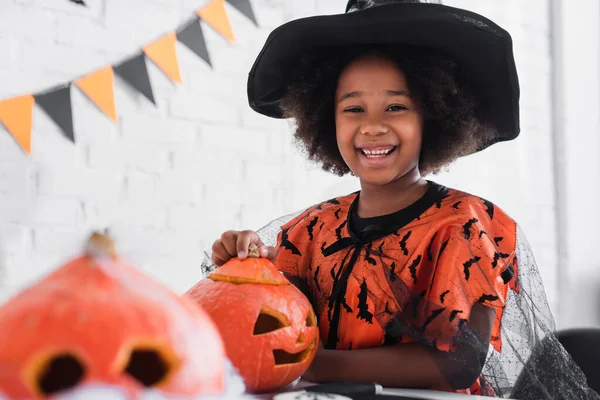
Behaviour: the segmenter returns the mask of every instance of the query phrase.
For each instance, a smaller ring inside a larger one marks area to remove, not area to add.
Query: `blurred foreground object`
[[[151,394],[154,399],[175,396],[179,399],[192,398],[201,395],[219,395],[224,393],[227,367],[223,344],[216,328],[208,315],[190,301],[183,299],[120,258],[110,237],[95,232],[89,239],[82,254],[15,296],[0,308],[0,394],[12,399],[83,398],[75,394],[87,391],[92,398],[113,398],[104,396],[109,392],[121,393],[129,399],[146,398]]]

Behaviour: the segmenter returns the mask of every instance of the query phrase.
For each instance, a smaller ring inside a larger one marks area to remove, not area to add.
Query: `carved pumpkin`
[[[318,345],[319,335],[314,312],[310,303],[300,290],[291,284],[268,259],[260,258],[257,247],[251,247],[248,258],[244,260],[233,258],[194,286],[184,295],[197,303],[211,315],[219,330],[225,344],[227,356],[239,372],[244,381],[247,391],[254,393],[273,391],[291,383],[304,373],[314,358]]]
[[[93,234],[88,243],[85,252],[5,303],[0,309],[0,392],[11,399],[41,399],[61,396],[68,393],[96,385],[110,386],[127,393],[127,398],[136,398],[150,392],[168,396],[197,396],[201,394],[221,394],[224,389],[224,372],[226,360],[222,341],[216,327],[208,315],[189,300],[183,299],[120,259],[115,252],[113,242],[105,235]]]

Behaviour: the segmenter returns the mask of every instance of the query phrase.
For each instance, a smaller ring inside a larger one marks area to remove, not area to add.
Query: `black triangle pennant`
[[[194,19],[184,26],[177,34],[178,41],[180,42],[205,61],[208,65],[212,67],[208,50],[202,29],[198,19]]]
[[[35,95],[35,101],[57,125],[62,131],[64,136],[74,143],[75,143],[72,110],[70,84]]]
[[[154,97],[146,63],[144,54],[140,52],[140,54],[121,63],[115,66],[114,67],[114,71],[124,80],[143,95],[154,104],[156,104]]]
[[[257,26],[258,26],[257,20],[253,11],[250,0],[225,0],[234,7],[249,19]]]

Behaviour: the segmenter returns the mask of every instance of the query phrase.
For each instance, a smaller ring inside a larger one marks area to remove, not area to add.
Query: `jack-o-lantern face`
[[[85,254],[69,262],[36,284],[20,293],[0,309],[0,392],[12,399],[43,399],[61,395],[91,385],[108,385],[126,392],[130,399],[151,391],[169,396],[196,396],[202,394],[220,394],[224,389],[225,354],[224,347],[217,329],[208,315],[189,300],[183,299],[117,257],[110,239],[96,233],[89,241]]]
[[[284,277],[268,259],[259,258],[256,249],[252,249],[250,257],[242,261],[235,257],[190,289],[186,295],[208,312],[216,323],[225,344],[227,355],[242,377],[248,391],[256,393],[275,390],[291,383],[304,373],[314,358],[318,345],[319,335],[314,312],[310,303],[304,295]]]

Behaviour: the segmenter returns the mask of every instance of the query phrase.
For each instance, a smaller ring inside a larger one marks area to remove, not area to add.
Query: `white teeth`
[[[393,147],[388,149],[369,150],[365,149],[361,149],[361,150],[366,157],[370,158],[378,158],[383,157],[390,153],[394,148]]]

